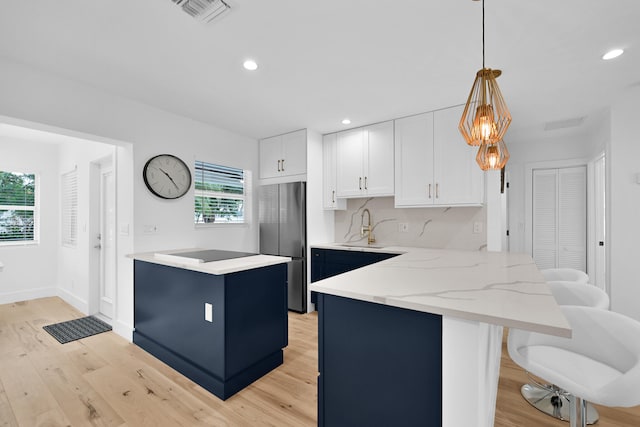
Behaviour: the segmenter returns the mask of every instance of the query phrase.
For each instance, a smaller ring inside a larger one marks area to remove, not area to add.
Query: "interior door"
[[[606,213],[605,182],[606,184],[605,163],[605,157],[603,156],[595,161],[594,166],[594,175],[595,227],[595,245],[594,256],[595,260],[594,265],[595,271],[590,275],[593,283],[597,286],[606,291],[606,252],[605,247]]]
[[[101,168],[101,179],[100,192],[101,196],[100,205],[100,213],[101,213],[99,242],[97,246],[100,250],[100,296],[99,309],[100,313],[109,318],[113,318],[114,312],[113,308],[115,296],[116,282],[116,258],[115,254],[116,248],[116,228],[115,189],[115,174],[112,165],[106,165]]]
[[[533,171],[533,206],[532,227],[533,257],[539,268],[573,268],[586,272],[586,231],[587,227],[586,180],[586,166],[579,166],[556,169],[537,169]]]

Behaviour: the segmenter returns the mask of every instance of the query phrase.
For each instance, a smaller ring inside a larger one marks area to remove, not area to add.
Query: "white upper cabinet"
[[[395,120],[395,207],[409,207],[479,205],[483,203],[484,175],[474,160],[478,148],[468,146],[458,130],[458,123],[463,111],[461,106]]]
[[[435,192],[433,176],[433,114],[431,112],[395,120],[395,206],[415,206],[432,205]]]
[[[484,174],[476,162],[477,147],[469,146],[458,129],[458,125],[463,112],[464,106],[460,106],[437,111],[434,112],[434,178],[438,187],[437,199],[435,203],[443,205],[478,205],[484,203]]]
[[[307,140],[306,129],[297,131],[260,140],[260,179],[273,178],[296,175],[301,175],[306,174]]]
[[[337,138],[337,196],[341,198],[352,198],[370,196],[390,196],[394,194],[394,177],[393,170],[394,162],[393,121],[381,123],[338,133]]]
[[[346,199],[341,199],[337,198],[336,179],[337,145],[337,133],[334,133],[323,136],[323,208],[327,210],[346,210]]]

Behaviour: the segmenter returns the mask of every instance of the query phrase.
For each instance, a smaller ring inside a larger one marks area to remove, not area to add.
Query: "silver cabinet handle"
[[[363,178],[359,177],[359,189],[362,190],[362,179]]]
[[[98,244],[93,246],[95,247],[93,248],[97,249],[101,249],[101,244]]]
[[[438,198],[439,198],[439,183],[436,183],[435,188],[435,197]]]
[[[285,163],[285,159],[282,159],[281,162],[282,166],[281,170],[284,171],[285,171],[285,166],[284,168]]]
[[[368,189],[367,184],[367,178],[365,175],[364,182],[364,187],[366,191]]]
[[[335,190],[333,190],[332,193],[332,203],[335,203]]]
[[[428,197],[430,200],[432,196],[431,195],[431,186],[433,185],[429,184],[428,187]]]
[[[281,160],[278,160],[278,169],[277,169],[279,173],[281,170]]]

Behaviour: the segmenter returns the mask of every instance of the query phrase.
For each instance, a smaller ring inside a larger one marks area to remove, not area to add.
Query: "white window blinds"
[[[37,205],[36,178],[35,174],[0,171],[0,244],[11,244],[36,243],[38,239]]]
[[[62,175],[61,180],[61,240],[63,245],[75,247],[77,243],[77,228],[78,206],[78,192],[77,171],[75,169]]]
[[[214,164],[201,161],[195,161],[195,224],[244,223],[245,219],[244,213],[245,203],[245,172],[241,169]]]

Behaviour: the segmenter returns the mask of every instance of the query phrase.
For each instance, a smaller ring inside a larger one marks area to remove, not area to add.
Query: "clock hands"
[[[165,174],[168,178],[173,184],[176,188],[177,189],[179,190],[179,188],[178,186],[170,175],[165,171],[161,168],[159,168],[160,171]]]

